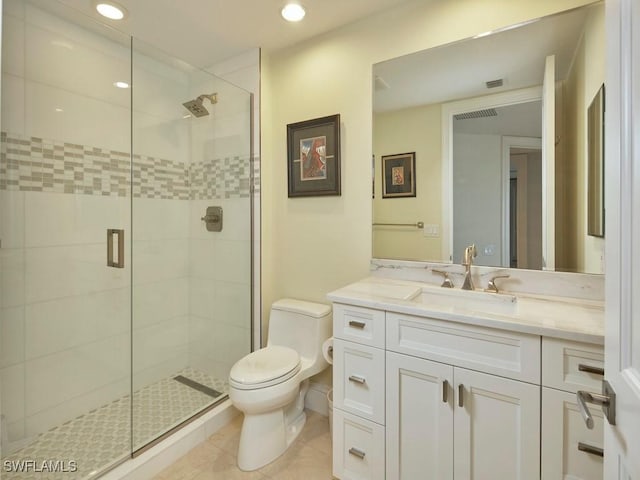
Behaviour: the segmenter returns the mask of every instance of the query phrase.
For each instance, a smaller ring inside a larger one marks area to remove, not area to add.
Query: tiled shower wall
[[[129,392],[131,376],[131,313],[133,309],[133,367],[135,388],[176,372],[198,358],[191,351],[194,344],[194,291],[203,292],[199,277],[205,257],[215,262],[203,275],[215,274],[215,293],[204,291],[227,320],[249,331],[249,316],[234,310],[223,302],[243,303],[239,293],[249,291],[248,273],[249,206],[248,150],[231,152],[222,146],[237,145],[247,134],[239,126],[243,114],[221,109],[220,123],[227,117],[236,121],[236,132],[222,128],[223,135],[195,119],[184,119],[181,103],[193,97],[193,77],[139,54],[133,58],[138,96],[134,101],[134,137],[133,208],[129,180],[130,116],[129,91],[113,88],[113,81],[130,78],[128,41],[121,46],[17,0],[4,0],[3,33],[3,50],[0,185],[0,339],[1,408],[7,422],[10,446]],[[106,268],[106,228],[124,228],[127,246],[133,234],[133,252],[126,253],[124,269]],[[220,236],[204,235],[200,202],[225,204],[225,229]],[[227,355],[245,350],[241,332],[228,339],[197,337],[204,347],[225,345]],[[229,333],[211,326],[212,321],[204,325],[207,335]],[[210,361],[197,365],[208,371],[224,372]],[[195,243],[201,239],[203,249],[195,256]],[[219,240],[221,253],[211,253]],[[196,150],[197,129],[203,132]],[[131,298],[131,273],[132,261],[134,289]],[[238,239],[245,247],[232,245]],[[213,318],[208,309],[205,318]]]

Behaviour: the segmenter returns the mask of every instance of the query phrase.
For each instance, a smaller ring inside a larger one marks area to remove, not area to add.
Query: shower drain
[[[215,398],[221,395],[221,392],[216,391],[216,390],[209,387],[186,377],[182,375],[175,376],[173,379],[196,390],[201,392],[214,398]]]

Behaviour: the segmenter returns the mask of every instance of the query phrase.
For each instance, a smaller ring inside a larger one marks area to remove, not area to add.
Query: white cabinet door
[[[540,480],[540,387],[535,385],[454,367],[456,402],[454,429],[454,464],[455,480],[494,480],[499,479]]]
[[[399,354],[386,352],[386,381],[387,395],[386,410],[387,480],[403,479],[408,480],[422,479],[427,480],[453,480],[453,366]]]
[[[575,394],[543,387],[542,394],[542,480],[603,480],[603,457],[599,455],[598,450],[603,448],[603,428],[604,420],[602,411],[598,409],[592,409],[594,428],[590,431],[586,426],[577,407]]]

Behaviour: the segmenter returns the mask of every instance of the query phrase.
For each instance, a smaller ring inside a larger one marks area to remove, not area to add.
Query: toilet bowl
[[[331,308],[326,305],[291,299],[282,299],[272,305],[269,323],[268,343],[266,347],[251,353],[234,364],[229,374],[229,396],[234,406],[244,413],[237,458],[239,469],[246,471],[256,470],[281,456],[298,436],[305,423],[304,402],[309,383],[308,378],[325,369],[328,365],[322,354],[322,343],[331,336]]]

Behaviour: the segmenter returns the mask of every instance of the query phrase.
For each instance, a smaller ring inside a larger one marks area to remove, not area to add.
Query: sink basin
[[[415,286],[399,284],[394,284],[386,282],[364,281],[349,286],[350,290],[360,293],[377,296],[401,300],[409,300],[413,299],[419,295],[421,290],[419,286]]]
[[[425,305],[431,305],[439,307],[449,307],[453,309],[463,309],[481,312],[503,314],[515,313],[517,309],[517,297],[509,294],[493,293],[475,290],[474,291],[448,288],[428,287],[423,287],[419,295],[413,298],[413,301]]]

